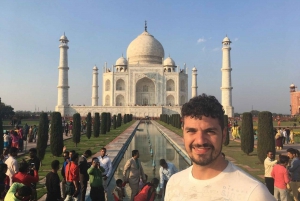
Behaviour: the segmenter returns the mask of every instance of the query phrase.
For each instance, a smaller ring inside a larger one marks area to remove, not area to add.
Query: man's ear
[[[223,140],[223,144],[226,140],[226,137],[228,128],[226,125],[223,130],[222,136],[223,138],[222,142]]]

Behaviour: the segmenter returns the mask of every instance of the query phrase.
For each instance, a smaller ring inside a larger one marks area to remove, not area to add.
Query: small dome
[[[64,35],[66,34],[62,35],[60,38],[60,41],[64,40],[65,41],[69,41],[67,37]]]
[[[175,63],[173,59],[169,56],[169,57],[164,60],[163,65],[166,66],[175,66]]]
[[[117,60],[115,65],[118,66],[127,66],[128,63],[126,59],[122,56]]]
[[[295,88],[295,86],[296,85],[292,84],[291,83],[290,88]]]
[[[193,71],[197,71],[196,67],[195,67],[191,70]]]
[[[93,70],[98,70],[97,66],[95,65],[93,68]]]
[[[223,42],[231,42],[229,38],[226,36],[223,40]]]
[[[146,31],[145,31],[141,34],[130,43],[127,49],[127,57],[129,60],[129,64],[138,64],[136,63],[145,64],[162,64],[162,60],[164,57],[164,49],[160,42],[156,39],[150,34]]]

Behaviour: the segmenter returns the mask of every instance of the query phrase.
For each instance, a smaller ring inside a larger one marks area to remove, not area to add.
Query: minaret
[[[92,93],[92,106],[98,106],[98,98],[99,100],[98,93],[98,69],[96,65],[93,68],[93,78]]]
[[[221,93],[222,99],[222,104],[225,111],[225,114],[229,116],[227,117],[234,117],[234,109],[232,106],[232,91],[233,87],[231,85],[231,70],[232,72],[230,57],[230,49],[231,51],[230,43],[231,43],[230,39],[226,36],[223,40],[222,42],[223,46],[222,49],[223,53],[222,64],[221,72],[222,70],[222,84],[221,88],[222,94]]]
[[[58,70],[59,68],[58,87],[57,85],[58,91],[58,99],[57,103],[56,110],[57,111],[61,112],[61,115],[63,116],[67,115],[65,113],[65,106],[66,108],[69,104],[68,97],[68,88],[69,90],[68,81],[68,69],[69,71],[68,62],[68,48],[69,50],[68,43],[69,41],[65,35],[65,34],[60,37],[60,46],[59,44],[60,52],[60,56],[59,65]]]
[[[197,69],[194,67],[192,70],[192,94],[191,98],[196,97],[197,95],[197,87],[198,89],[197,82]]]

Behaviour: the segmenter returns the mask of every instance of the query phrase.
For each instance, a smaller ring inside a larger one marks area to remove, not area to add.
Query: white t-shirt
[[[164,201],[232,201],[275,201],[275,199],[269,192],[265,185],[253,178],[249,175],[234,165],[229,161],[227,167],[219,174],[215,177],[207,180],[198,180],[193,177],[191,172],[193,166],[190,167],[172,176],[167,184],[165,197]]]

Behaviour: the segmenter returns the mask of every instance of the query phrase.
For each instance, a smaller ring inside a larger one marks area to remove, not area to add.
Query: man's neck
[[[227,167],[228,163],[228,161],[222,158],[221,154],[217,159],[208,165],[206,166],[201,166],[194,163],[192,169],[192,174],[195,179],[202,180],[207,180],[213,178],[219,174]]]

